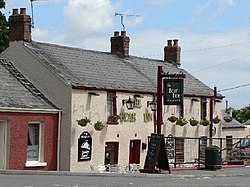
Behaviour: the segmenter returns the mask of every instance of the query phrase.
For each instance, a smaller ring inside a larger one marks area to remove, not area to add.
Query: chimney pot
[[[15,16],[13,15],[18,15],[18,9],[13,9],[13,14],[11,15]]]
[[[172,46],[172,40],[167,40],[167,44],[168,46]]]
[[[20,8],[20,14],[25,15],[26,15],[26,8]]]
[[[166,40],[168,41],[168,45],[164,47],[164,61],[167,62],[174,64],[178,66],[181,65],[180,60],[180,56],[181,48],[182,47],[178,46],[178,39],[174,39],[172,42],[172,40]],[[173,45],[172,44],[173,41]]]
[[[115,37],[119,36],[119,31],[115,31],[114,34]]]
[[[174,45],[172,46],[178,46],[178,39],[174,39],[173,42],[174,40]]]
[[[114,33],[114,37],[113,35],[110,40],[111,42],[111,53],[113,54],[117,54],[122,57],[129,57],[129,44],[130,40],[128,36],[126,36],[126,31],[121,31],[121,35],[119,35],[119,32],[115,31]]]
[[[121,31],[121,36],[126,36],[126,31]]]
[[[26,8],[20,8],[20,14],[18,14],[18,9],[13,9],[13,16],[12,14],[9,18],[9,40],[12,41],[20,41],[31,42],[31,19],[29,15],[26,15]]]

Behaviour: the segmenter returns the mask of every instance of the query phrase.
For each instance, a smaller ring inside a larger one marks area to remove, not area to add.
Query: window
[[[176,108],[176,114],[177,118],[183,118],[184,116],[184,112],[183,107],[184,109],[183,104],[179,105],[177,105]]]
[[[114,92],[108,92],[107,95],[107,114],[108,116],[115,115],[117,114],[116,103],[116,93]]]
[[[37,122],[35,123],[29,123],[28,126],[28,132],[27,151],[27,159],[26,166],[46,166],[47,164],[43,162],[42,163],[43,159],[44,150],[43,152],[44,138],[44,133],[43,126],[41,123]]]
[[[205,98],[201,98],[201,120],[205,120],[207,117],[207,99]]]

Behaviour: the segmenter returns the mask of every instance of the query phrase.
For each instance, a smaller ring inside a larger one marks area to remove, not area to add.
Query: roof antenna
[[[135,16],[138,17],[141,15],[126,14],[122,14],[117,12],[116,11],[115,16],[120,16],[121,18],[121,24],[123,28],[123,31],[125,31],[125,26],[123,22],[123,18],[124,16],[129,17]]]
[[[48,1],[46,0],[30,0],[31,4],[32,18],[31,19],[32,23],[31,21],[31,27],[34,28],[34,13],[33,2],[36,1]]]

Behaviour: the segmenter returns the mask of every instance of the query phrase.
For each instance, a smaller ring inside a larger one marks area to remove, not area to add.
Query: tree
[[[235,119],[240,122],[243,123],[250,119],[250,105],[247,106],[241,109],[233,109],[232,114]]]
[[[7,21],[5,16],[1,11],[0,13],[0,53],[6,49],[8,47],[9,43],[9,34],[8,21]],[[4,0],[0,0],[0,9],[1,9],[5,8],[5,4]]]

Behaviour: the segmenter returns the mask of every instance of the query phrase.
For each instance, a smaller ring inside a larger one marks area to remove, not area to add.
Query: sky
[[[163,60],[164,47],[168,39],[178,39],[181,50],[181,67],[212,88],[216,87],[225,98],[223,104],[223,108],[225,108],[225,101],[228,101],[228,106],[237,109],[250,105],[250,11],[250,0],[133,0],[33,0],[33,14],[34,28],[32,28],[32,40],[93,50],[110,52],[110,38],[114,32],[123,30],[122,22],[125,27],[127,34],[130,38],[130,55]],[[1,10],[7,18],[11,15],[13,8],[27,8],[27,14],[32,15],[30,0],[5,0],[6,6],[4,10]],[[121,23],[121,17],[124,19]]]

